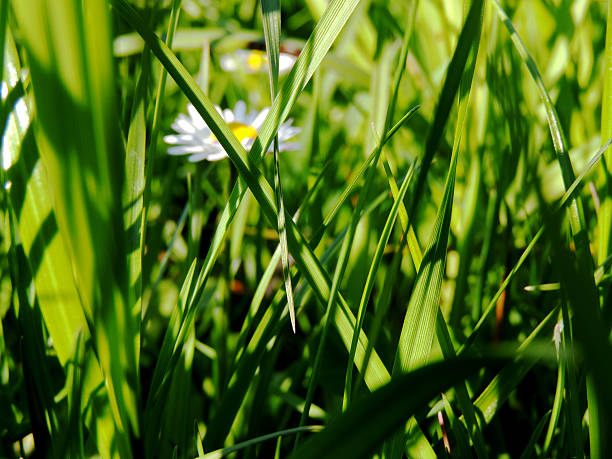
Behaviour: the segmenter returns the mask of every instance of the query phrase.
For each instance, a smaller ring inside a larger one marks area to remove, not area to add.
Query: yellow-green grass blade
[[[301,458],[371,457],[375,450],[421,407],[438,394],[475,373],[491,361],[468,359],[457,359],[443,362],[434,363],[393,379],[390,383],[353,404],[347,411],[333,421],[321,432],[315,435],[290,456],[292,459]]]
[[[412,35],[418,4],[418,0],[412,0],[407,16],[407,21],[402,42],[402,46],[399,58],[399,63],[403,63],[407,60],[409,45]],[[399,93],[399,86],[406,66],[400,65],[396,68],[388,111],[386,130],[390,128],[390,123],[393,117]],[[413,227],[408,230],[408,247],[417,272],[422,261],[422,253]],[[386,175],[393,195],[393,199],[397,199],[398,193],[398,187],[393,176],[390,165],[391,161],[387,156],[383,148],[381,157]],[[400,221],[404,232],[409,225],[407,209],[402,201],[399,211]]]
[[[143,204],[145,189],[145,161],[146,139],[146,109],[148,88],[150,76],[149,54],[146,50],[142,56],[140,74],[137,81],[133,100],[126,146],[125,169],[125,183],[122,204],[127,245],[128,278],[129,284],[129,307],[133,312],[139,331],[142,312],[142,259],[144,240],[144,213]],[[137,365],[140,356],[136,352]],[[140,338],[138,337],[138,350],[140,347]]]
[[[433,340],[439,293],[442,278],[452,207],[455,173],[463,116],[459,116],[457,131],[443,198],[435,223],[428,249],[426,250],[408,306],[394,364],[394,374],[410,371],[426,360]],[[447,76],[438,107],[438,112],[448,112],[451,107],[444,104],[452,101],[459,86],[471,50],[479,38],[483,2],[476,0],[472,5],[459,39],[458,45],[448,70]],[[468,73],[466,77],[468,90],[471,85],[472,74]],[[441,136],[442,132],[430,134],[430,138]],[[460,108],[465,114],[466,107],[463,103]],[[436,114],[436,120],[443,116]],[[419,182],[414,192],[418,192]],[[471,62],[475,62],[475,53]]]
[[[2,160],[7,179],[10,183],[8,190],[8,199],[16,220],[16,227],[33,275],[42,315],[61,364],[65,365],[72,354],[78,329],[83,329],[87,334],[87,325],[72,275],[72,266],[61,237],[59,233],[48,190],[45,170],[38,154],[29,110],[23,97],[19,97],[14,103],[14,108],[8,117],[6,129],[2,142]],[[13,42],[9,35],[5,55],[6,78],[5,82],[11,91],[21,86],[18,77],[21,70]]]
[[[559,350],[562,339],[561,332],[558,326],[564,323],[561,318],[555,327],[553,339],[557,348],[557,363],[558,367],[557,372],[557,380],[554,400],[552,409],[550,411],[550,416],[547,430],[542,449],[544,455],[549,455],[553,436],[558,425],[561,414],[561,410],[564,398],[564,392],[566,389],[566,363],[565,359],[560,359]]]
[[[606,31],[605,42],[603,87],[601,116],[601,142],[612,137],[612,5],[608,4],[607,9]],[[612,152],[608,152],[602,171],[605,192],[602,198],[598,218],[597,227],[599,235],[598,250],[598,263],[602,264],[609,254],[610,248],[612,221],[612,179],[609,169],[612,164]]]
[[[372,261],[358,308],[356,328],[352,338],[345,378],[345,384],[343,405],[345,409],[350,400],[352,384],[352,371],[357,344],[357,340],[358,332],[362,329],[367,305],[373,288],[377,270],[381,262],[384,251],[386,247],[398,214],[403,206],[403,202],[414,172],[414,163],[409,170],[396,197],[394,197],[394,202],[381,233]],[[392,179],[394,183],[396,179]]]
[[[278,136],[276,136],[273,143],[274,157],[274,185],[276,204],[278,211],[277,228],[280,241],[281,257],[286,294],[293,332],[296,333],[295,309],[290,271],[285,219],[287,218],[283,197],[280,172]],[[273,100],[278,92],[280,41],[281,17],[280,0],[262,0],[261,4],[265,39],[268,59],[271,99]]]
[[[404,64],[408,50],[408,43],[412,28],[410,22],[406,28],[398,61],[395,69],[392,84],[390,76],[390,70],[397,51],[396,43],[384,47],[381,53],[381,57],[373,72],[372,93],[371,98],[375,101],[370,120],[376,147],[372,164],[366,172],[363,189],[360,193],[357,205],[354,211],[348,233],[345,239],[339,259],[336,266],[332,290],[327,309],[333,311],[331,307],[334,296],[334,285],[340,285],[356,235],[357,227],[360,221],[361,208],[368,199],[380,158],[383,153],[383,144],[376,130],[382,128],[382,137],[385,138],[392,126],[394,112],[399,90],[399,86],[404,70]],[[343,410],[350,404],[354,358],[358,337],[363,325],[363,308],[359,307],[356,326],[352,337],[346,374],[343,401]],[[380,245],[376,250],[384,250]],[[409,20],[414,18],[412,13]],[[367,275],[371,277],[371,270]],[[392,225],[386,229],[391,230]],[[368,224],[366,219],[363,224]],[[314,390],[314,386],[308,390]],[[374,280],[370,277],[369,282]],[[416,106],[412,111],[416,111]],[[363,305],[363,295],[361,299]]]
[[[127,280],[126,248],[121,201],[125,162],[116,117],[109,11],[105,2],[97,1],[88,2],[87,7],[75,1],[50,2],[41,0],[13,1],[13,8],[27,54],[37,117],[36,137],[54,198],[54,208],[59,230],[72,260],[79,296],[92,330],[98,358],[104,373],[117,429],[116,441],[122,456],[131,457],[130,437],[139,433],[137,400],[139,389],[137,361],[138,347],[137,315],[129,308],[129,286]]]
[[[150,185],[153,175],[158,135],[160,131],[160,121],[163,97],[165,90],[167,78],[167,71],[162,67],[160,71],[153,112],[153,118],[151,124],[151,130],[150,141],[145,169],[145,183],[149,186],[145,186],[143,200],[143,226],[142,239],[146,240],[146,230],[147,214],[149,207],[150,195],[151,189]],[[165,43],[171,49],[179,18],[181,0],[174,0],[170,14]],[[142,248],[144,252],[144,244]],[[145,257],[143,252],[142,257]]]
[[[344,238],[333,276],[331,290],[327,300],[327,305],[325,315],[325,321],[315,356],[313,368],[308,387],[305,403],[305,408],[300,419],[300,426],[305,424],[314,393],[317,386],[320,368],[325,349],[328,332],[335,319],[337,304],[336,300],[343,277],[346,270],[358,226],[362,216],[361,211],[368,199],[375,175],[377,165],[382,151],[383,141],[377,140],[374,155],[365,172],[364,183],[354,210],[348,230]],[[353,357],[355,352],[356,345],[361,329],[358,325],[353,332],[351,348]],[[387,138],[387,131],[391,126],[391,115],[388,113],[383,137]],[[353,359],[349,354],[350,359],[348,364],[352,371]],[[392,54],[387,54],[387,61],[391,60]],[[382,69],[387,68],[383,59]],[[299,440],[299,435],[296,439],[296,447]],[[415,107],[412,112],[416,111]]]
[[[5,55],[7,87],[12,88],[7,97],[14,109],[9,115],[2,148],[3,165],[8,168],[5,176],[11,184],[7,193],[11,211],[15,216],[15,227],[19,234],[31,269],[33,273],[38,305],[41,311],[45,326],[51,338],[60,364],[65,368],[69,365],[73,355],[77,335],[90,336],[87,324],[72,275],[72,265],[57,226],[48,187],[45,170],[39,156],[32,128],[29,124],[30,112],[22,97],[23,88],[18,79],[20,68],[12,37],[8,35]],[[92,397],[96,397],[96,413],[85,421],[92,432],[105,432],[96,445],[101,454],[108,457],[115,446],[113,421],[110,410],[105,410],[109,403],[107,391],[98,389],[104,381],[96,356],[89,352],[88,357],[90,372],[81,390],[80,410],[85,411]]]
[[[483,1],[475,0],[472,4],[459,39],[457,48],[447,74],[445,85],[454,78],[460,78],[461,86],[458,115],[450,166],[442,200],[431,235],[431,239],[418,272],[413,291],[407,309],[397,349],[393,371],[394,375],[407,372],[421,365],[428,360],[436,328],[437,317],[440,313],[438,306],[442,279],[444,272],[448,237],[450,230],[450,220],[452,212],[456,167],[467,110],[478,50],[484,5]],[[460,387],[458,391],[462,407],[469,412],[469,430],[475,442],[479,456],[486,455],[484,445],[464,387]],[[391,457],[397,457],[404,448],[403,434],[398,434],[390,446]],[[449,341],[439,337],[446,358],[452,358],[454,351]],[[457,56],[461,56],[459,67],[453,67],[452,63]]]
[[[465,24],[472,23],[476,18],[476,14],[482,7],[481,2],[473,2],[461,32],[457,46],[450,61],[442,89],[438,99],[433,121],[428,132],[425,144],[425,149],[418,174],[411,205],[408,214],[409,220],[413,219],[422,200],[422,195],[429,170],[435,154],[443,139],[444,132],[461,80],[464,67],[471,49],[470,45],[480,33],[480,29],[476,27],[466,27]]]

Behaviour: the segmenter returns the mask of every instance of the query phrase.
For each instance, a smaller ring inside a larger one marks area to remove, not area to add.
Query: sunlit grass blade
[[[37,298],[46,329],[51,337],[60,364],[66,368],[73,356],[76,337],[80,334],[85,339],[90,335],[82,306],[74,283],[72,264],[58,230],[46,179],[46,173],[39,155],[30,120],[30,111],[22,97],[24,89],[18,79],[20,70],[15,47],[9,34],[5,56],[7,87],[21,88],[21,93],[12,101],[14,109],[9,116],[2,147],[3,166],[8,169],[6,176],[12,185],[7,189],[11,210],[15,215],[15,228],[19,233],[33,276]],[[99,386],[104,382],[96,356],[89,353],[90,371],[80,393],[82,400],[76,401],[80,409],[86,407],[94,393],[98,393],[96,414],[87,425],[92,431],[107,432],[106,436],[98,441],[96,445],[100,454],[108,455],[114,447],[113,420],[109,410],[105,411],[104,406],[108,407],[109,400],[106,391],[100,391]],[[58,448],[63,449],[60,439]]]
[[[139,434],[138,396],[139,388],[137,360],[139,338],[136,313],[129,308],[129,287],[127,279],[126,249],[121,202],[125,160],[116,121],[114,84],[109,13],[106,3],[100,1],[88,2],[87,8],[72,1],[54,2],[29,0],[13,2],[13,8],[27,54],[38,123],[36,137],[54,198],[54,208],[59,231],[66,243],[73,264],[79,296],[90,323],[95,323],[95,349],[105,376],[117,429],[117,446],[123,456],[131,457],[130,436]]]
[[[425,253],[423,260],[407,310],[394,365],[394,375],[409,371],[426,361],[433,340],[438,304],[438,298],[442,277],[452,209],[452,198],[454,190],[455,171],[461,134],[462,117],[460,117],[442,203],[438,212],[428,248]],[[457,48],[448,70],[447,77],[442,93],[452,102],[450,91],[458,89],[458,82],[462,79],[463,70],[467,62],[469,53],[475,42],[477,47],[481,21],[483,2],[476,0],[472,4],[458,43]],[[468,92],[471,85],[472,73],[466,76]],[[431,137],[442,136],[442,131],[435,133],[433,126]],[[460,107],[464,112],[466,108],[463,103]],[[442,95],[439,107],[443,105]],[[418,192],[419,182],[415,191]],[[475,62],[475,52],[472,60]],[[450,111],[450,106],[445,108]]]
[[[459,39],[458,45],[450,65],[442,94],[452,85],[451,81],[459,75],[461,82],[461,88],[458,115],[450,166],[441,203],[432,232],[430,241],[419,270],[406,312],[394,362],[393,375],[407,372],[421,365],[427,361],[435,333],[437,316],[441,313],[438,306],[441,286],[446,260],[447,243],[450,230],[450,220],[452,212],[456,168],[472,83],[478,52],[484,5],[482,1],[475,0],[472,4]],[[392,458],[400,455],[404,445],[403,434],[399,434],[390,446]],[[455,353],[448,341],[439,337],[441,345],[445,351],[445,357],[449,358]],[[473,415],[470,415],[470,432],[481,438]],[[472,411],[464,389],[460,387],[463,397],[463,408]],[[485,454],[483,442],[479,440],[477,449],[479,456]],[[461,61],[457,67],[452,66],[456,56],[465,56],[465,60]],[[443,325],[442,332],[447,329]]]
[[[129,290],[129,308],[136,312],[137,323],[140,330],[140,321],[142,314],[142,258],[144,242],[144,213],[143,202],[145,190],[145,161],[146,139],[146,105],[150,74],[149,76],[150,62],[149,53],[144,51],[141,61],[141,68],[134,95],[126,146],[125,171],[125,185],[123,189],[122,207],[124,212],[124,221],[127,243],[128,274]],[[137,365],[139,357],[136,353]],[[139,349],[141,344],[137,343]]]
[[[283,293],[279,290],[256,326],[248,343],[241,346],[243,350],[237,363],[229,386],[225,393],[215,416],[207,433],[207,444],[220,442],[228,433],[244,397],[251,383],[256,370],[265,352],[265,346],[271,337],[278,335],[279,331],[287,322],[286,310],[282,310]],[[373,366],[368,365],[367,381],[371,389],[378,387],[389,380],[389,376],[379,356],[374,352],[372,356]],[[337,309],[336,320],[343,325],[347,321],[354,320],[344,298],[340,295],[341,308]],[[344,233],[341,233],[320,258],[322,264],[329,262],[339,249]],[[300,305],[306,301],[310,292],[304,283],[296,289],[296,304]],[[346,326],[338,328],[344,344],[349,349],[352,329]],[[269,267],[277,265],[281,252],[277,248],[276,260],[272,260]],[[366,213],[377,206],[380,200],[376,200],[365,211]],[[362,331],[360,341],[367,347],[367,340]],[[363,354],[358,355],[358,365],[363,366]]]
[[[358,310],[356,327],[353,333],[345,379],[343,403],[343,410],[347,407],[350,401],[352,384],[352,374],[355,354],[359,333],[362,328],[365,315],[365,307],[369,299],[380,258],[389,238],[391,230],[398,212],[403,211],[402,216],[405,216],[404,226],[409,225],[403,201],[411,175],[410,171],[404,182],[403,195],[398,192],[394,194],[396,208],[389,215],[375,254],[361,299]],[[382,136],[385,138],[391,128],[401,80],[403,75],[408,51],[408,47],[412,32],[418,2],[414,0],[411,6],[399,56],[398,63],[394,72],[394,79],[390,96],[389,105],[386,110]],[[381,155],[385,156],[382,149],[384,144],[379,137],[376,143],[376,150],[374,161],[375,168]],[[412,255],[416,265],[421,263],[421,254],[417,244],[413,251]],[[366,187],[358,203],[356,213],[359,213],[359,204],[362,198],[366,199],[370,184],[367,177],[371,175],[369,172],[366,176]],[[391,179],[396,188],[395,180]],[[416,111],[416,106],[412,111]]]
[[[147,454],[152,453],[158,449],[161,435],[160,430],[164,419],[163,414],[166,407],[167,395],[175,367],[182,354],[183,344],[190,327],[193,316],[193,311],[189,316],[187,312],[189,294],[193,291],[193,278],[195,271],[197,259],[194,259],[185,277],[179,296],[179,305],[174,309],[159,352],[159,357],[155,366],[148,395],[145,406],[143,419],[145,447]]]
[[[610,245],[612,234],[612,179],[609,168],[612,163],[612,152],[606,155],[606,160],[602,168],[602,174],[604,181],[604,188],[605,192],[602,197],[598,218],[597,226],[599,234],[598,249],[598,263],[602,264],[608,256],[610,251]],[[612,137],[612,7],[607,5],[607,14],[604,59],[603,91],[602,95],[601,118],[601,141]]]
[[[414,163],[407,174],[403,181],[399,191],[394,199],[394,203],[390,211],[380,236],[368,274],[360,302],[358,307],[357,318],[357,322],[350,349],[345,381],[345,392],[343,402],[344,409],[347,407],[351,397],[352,379],[352,371],[357,343],[358,331],[362,329],[365,316],[366,307],[369,301],[375,279],[376,274],[382,258],[384,250],[387,244],[400,209],[403,208],[403,202],[414,172]]]
[[[37,149],[33,128],[30,124],[30,112],[24,98],[18,98],[9,117],[2,143],[3,167],[6,171],[6,177],[11,184],[8,190],[9,203],[15,215],[18,232],[32,270],[41,311],[60,361],[64,366],[72,354],[76,331],[86,329],[87,325],[73,280],[71,263],[57,228],[57,224],[45,180],[45,171]],[[20,68],[15,47],[9,35],[5,57],[7,76],[6,83],[9,88],[17,87]]]
[[[278,209],[277,229],[279,234],[283,274],[285,281],[285,288],[293,332],[296,332],[295,309],[290,271],[285,220],[287,217],[283,198],[279,159],[278,135],[273,141],[274,159],[274,185],[276,205]],[[280,0],[262,0],[261,4],[262,10],[264,32],[268,59],[271,99],[274,99],[278,91],[280,43],[281,14],[280,9]]]

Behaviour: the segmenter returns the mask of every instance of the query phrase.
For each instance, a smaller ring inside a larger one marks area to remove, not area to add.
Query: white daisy
[[[231,53],[222,55],[220,59],[220,66],[227,72],[234,72],[240,70],[249,73],[254,73],[267,72],[268,68],[268,61],[266,52],[258,49],[239,49]],[[297,59],[295,55],[284,52],[279,53],[279,74],[283,75],[290,71]]]
[[[208,127],[203,119],[192,105],[188,103],[187,108],[189,116],[181,113],[171,126],[178,134],[168,135],[163,138],[166,143],[174,146],[168,148],[168,153],[172,155],[189,155],[189,161],[194,162],[205,160],[214,161],[226,158],[227,154],[217,139]],[[246,105],[243,101],[237,101],[233,111],[229,109],[222,110],[216,105],[216,109],[246,150],[249,151],[270,108],[265,108],[259,112],[253,111],[247,114]],[[279,145],[279,151],[289,151],[299,149],[301,144],[293,142],[286,142],[302,132],[300,128],[292,126],[291,119],[281,125],[278,131]]]

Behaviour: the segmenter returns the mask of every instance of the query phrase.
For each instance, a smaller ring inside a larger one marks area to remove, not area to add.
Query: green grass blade
[[[352,371],[357,344],[358,331],[362,329],[367,305],[374,285],[375,277],[383,255],[384,250],[387,244],[400,209],[404,208],[403,202],[414,172],[414,163],[403,181],[400,189],[396,196],[391,210],[388,215],[375,251],[358,308],[357,317],[357,323],[351,344],[345,380],[344,408],[346,408],[350,399],[352,383]]]
[[[541,346],[537,341],[543,338],[550,342],[549,338],[554,327],[556,317],[558,316],[558,307],[550,312],[521,344],[516,351],[516,357],[514,361],[506,365],[491,381],[475,400],[474,405],[477,410],[479,410],[485,423],[489,423],[497,412],[522,380],[535,363],[531,355],[532,351],[537,352],[541,351]]]
[[[129,309],[138,312],[136,316],[139,331],[142,312],[142,258],[144,243],[144,211],[143,204],[145,189],[145,161],[146,139],[146,101],[150,75],[149,53],[144,51],[141,61],[141,69],[135,90],[126,146],[125,173],[125,185],[123,189],[123,197],[124,223],[128,247],[127,248],[128,276],[130,295]],[[136,356],[138,362],[138,354]]]
[[[490,314],[494,310],[496,303],[536,246],[537,243],[545,232],[547,225],[546,221],[540,227],[527,246],[498,289],[489,302],[462,348],[466,349],[472,344],[479,333]],[[612,143],[612,138],[597,151],[584,169],[566,190],[559,202],[556,206],[555,211],[557,212],[566,207],[570,203],[579,187],[582,183],[584,179],[600,159]]]
[[[601,141],[612,137],[612,7],[608,4],[607,13],[605,42],[603,88],[601,114]],[[603,172],[606,193],[603,195],[600,207],[597,226],[599,234],[598,253],[598,263],[602,264],[608,256],[610,250],[612,219],[612,183],[609,168],[612,163],[612,151],[606,154],[605,166],[602,168]]]
[[[12,184],[8,191],[9,203],[15,215],[18,232],[32,270],[42,315],[53,342],[60,362],[63,366],[72,355],[76,331],[88,327],[73,279],[71,263],[58,230],[51,199],[46,185],[45,170],[39,156],[34,136],[33,128],[30,124],[30,111],[27,107],[24,98],[19,98],[15,103],[15,108],[9,116],[2,147],[3,165],[10,166],[6,174],[7,178]],[[17,57],[17,51],[9,35],[6,54],[7,86],[12,89],[18,82],[18,74],[21,70]]]
[[[280,171],[279,157],[278,136],[276,136],[273,143],[274,155],[274,185],[276,205],[278,209],[277,229],[279,234],[283,274],[292,328],[294,333],[296,332],[295,309],[290,271],[285,220],[287,217],[284,204]],[[262,0],[261,5],[262,9],[263,23],[269,67],[271,100],[275,97],[278,91],[281,17],[280,6],[280,0]]]
[[[232,453],[261,443],[273,439],[301,433],[313,432],[317,432],[321,430],[323,426],[313,425],[311,426],[304,426],[282,430],[274,433],[263,435],[235,445],[211,452],[207,454],[198,456],[198,459],[219,459]]]
[[[393,379],[390,383],[355,403],[344,413],[333,421],[325,430],[315,435],[290,456],[292,459],[301,458],[370,457],[383,441],[387,438],[414,414],[415,410],[449,387],[473,374],[487,362],[483,360],[458,359],[439,363],[435,363]]]
[[[594,285],[592,276],[582,268],[578,253],[574,254],[567,248],[563,246],[560,234],[554,233],[555,237],[552,258],[560,279],[563,293],[567,297],[569,305],[573,313],[571,320],[574,342],[578,347],[587,372],[586,382],[589,419],[589,429],[591,452],[592,457],[606,457],[612,449],[609,437],[607,433],[612,425],[612,396],[607,388],[612,384],[612,366],[608,360],[602,357],[611,353],[607,327],[602,325],[601,313],[599,308],[597,299],[598,293]],[[551,222],[552,227],[556,222]]]
[[[131,456],[130,437],[139,433],[137,402],[139,387],[137,362],[138,346],[137,314],[129,308],[129,296],[121,198],[124,175],[124,162],[114,103],[115,97],[109,13],[106,3],[100,1],[88,2],[87,7],[72,1],[54,2],[29,0],[13,2],[13,9],[27,53],[38,122],[37,141],[48,175],[58,227],[72,259],[80,298],[88,317],[95,326],[95,347],[106,379],[118,433],[116,438],[119,449],[125,457]]]
[[[466,98],[460,105],[460,112],[450,166],[446,182],[443,199],[437,215],[429,246],[425,253],[406,312],[394,365],[394,374],[409,371],[426,361],[433,339],[441,284],[452,210],[452,199],[454,191],[455,172],[463,122],[467,105],[467,97],[471,84],[476,55],[476,50],[473,56],[471,71],[466,74],[464,82],[467,89],[461,96]],[[457,48],[449,67],[436,118],[445,99],[452,96],[449,91],[459,89],[455,83],[460,81],[470,52],[478,43],[483,5],[482,1],[477,0],[473,2],[458,42]],[[441,136],[442,132],[430,134],[430,137]],[[424,163],[420,176],[427,167]],[[417,182],[415,192],[418,193],[419,182]],[[427,162],[427,153],[423,162]]]

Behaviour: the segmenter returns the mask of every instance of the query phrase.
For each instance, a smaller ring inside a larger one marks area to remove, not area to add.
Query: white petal
[[[250,125],[257,130],[259,130],[269,111],[269,108],[264,108],[264,109],[260,111],[256,117]]]
[[[236,58],[232,55],[230,54],[224,54],[226,55],[222,55],[220,61],[220,65],[223,70],[227,72],[232,72],[237,70],[238,68],[238,62]]]
[[[294,137],[300,133],[301,132],[301,128],[297,127],[292,127],[282,125],[278,132],[279,140],[282,141],[290,139]]]
[[[293,55],[285,53],[280,53],[279,60],[279,74],[282,75],[290,71],[297,59],[297,57]]]
[[[301,147],[301,143],[297,142],[292,142],[294,143],[288,142],[284,142],[286,143],[280,143],[279,146],[279,151],[295,151],[300,149]]]
[[[227,153],[224,150],[220,149],[216,152],[209,155],[205,158],[209,161],[216,161],[221,160],[228,157]]]
[[[201,130],[208,128],[205,122],[201,116],[192,104],[188,104],[187,109],[191,117],[192,122],[196,129]]]
[[[191,162],[198,162],[207,159],[207,156],[209,156],[205,153],[198,153],[190,156],[188,159]]]
[[[164,142],[171,144],[189,144],[194,143],[198,140],[193,135],[189,134],[181,134],[177,135],[168,135],[163,138]]]
[[[168,154],[173,155],[179,155],[197,153],[203,153],[208,151],[212,147],[201,145],[181,145],[168,148]]]
[[[233,112],[229,109],[225,109],[224,111],[223,109],[223,117],[226,122],[229,123],[233,122],[235,119]]]
[[[192,124],[189,118],[188,118],[183,114],[179,114],[178,118],[175,121],[172,125],[172,128],[176,131],[183,134],[192,134],[196,132],[196,130]]]
[[[233,115],[234,115],[236,121],[240,122],[244,122],[246,119],[246,105],[244,101],[240,100],[235,104]]]

